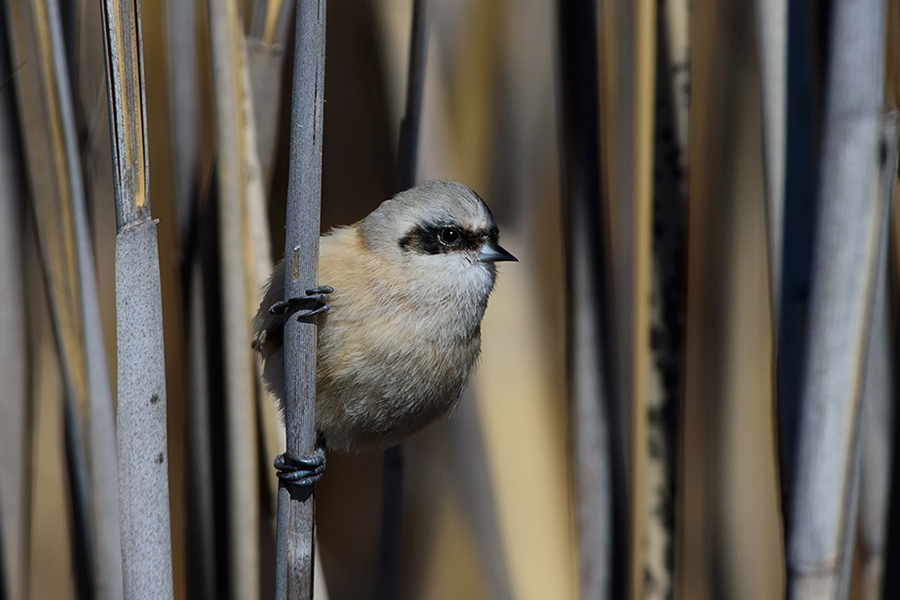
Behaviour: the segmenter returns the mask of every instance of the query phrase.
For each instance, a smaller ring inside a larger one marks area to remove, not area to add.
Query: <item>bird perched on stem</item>
[[[480,326],[496,277],[496,262],[517,260],[498,244],[498,228],[491,212],[476,192],[457,182],[433,181],[420,184],[386,201],[364,219],[351,226],[334,229],[320,238],[319,279],[336,287],[311,290],[307,299],[284,300],[284,260],[275,267],[254,322],[254,345],[264,361],[263,376],[267,387],[283,405],[284,389],[283,334],[284,320],[291,317],[291,304],[304,308],[303,318],[318,313],[316,429],[331,449],[387,448],[443,416],[457,404],[480,350]]]

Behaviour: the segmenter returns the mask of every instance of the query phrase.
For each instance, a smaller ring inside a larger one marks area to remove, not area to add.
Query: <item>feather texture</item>
[[[496,266],[475,248],[463,244],[455,251],[437,253],[421,252],[400,242],[413,229],[436,223],[470,232],[485,232],[485,244],[496,244],[496,223],[484,202],[466,186],[451,182],[428,182],[386,201],[368,217],[353,226],[335,229],[320,238],[319,281],[336,289],[329,296],[330,310],[318,317],[318,354],[316,426],[330,448],[383,448],[395,444],[449,412],[457,403],[480,352],[480,325],[496,276]],[[265,364],[263,375],[267,387],[283,403],[284,366],[281,344],[282,315],[269,315],[268,308],[283,298],[284,262],[277,264],[254,322],[255,344]]]

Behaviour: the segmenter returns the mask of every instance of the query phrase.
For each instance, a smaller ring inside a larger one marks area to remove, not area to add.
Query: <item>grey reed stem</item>
[[[855,482],[853,477],[859,449],[860,399],[864,380],[882,225],[888,213],[882,199],[877,195],[884,81],[885,3],[878,0],[838,0],[831,6],[828,67],[821,156],[819,166],[818,208],[801,395],[794,488],[791,498],[787,551],[788,599],[848,598],[850,581],[845,558],[855,533]]]
[[[130,599],[172,599],[173,588],[168,482],[165,363],[157,231],[157,224],[151,217],[150,206],[145,102],[139,3],[135,0],[101,0],[106,33],[105,47],[117,223],[116,254],[116,312],[118,379],[118,404],[117,421],[124,597]]]
[[[306,290],[316,287],[320,220],[325,56],[326,0],[301,0],[297,6],[291,129],[290,169],[287,202],[285,256],[285,299],[304,296]],[[294,495],[283,484],[278,491],[278,525],[276,541],[276,600],[308,600],[312,598],[314,563],[314,490],[310,485]],[[312,455],[316,441],[315,416],[316,348],[316,323],[287,319],[284,328],[284,362],[291,367],[285,369],[285,407],[287,452],[297,456]]]

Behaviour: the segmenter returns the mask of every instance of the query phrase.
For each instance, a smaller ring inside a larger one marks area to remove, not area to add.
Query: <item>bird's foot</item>
[[[284,300],[276,303],[269,307],[268,312],[273,315],[283,315],[285,320],[296,313],[298,316],[298,320],[305,320],[328,311],[331,305],[326,302],[328,294],[334,291],[332,287],[328,286],[321,286],[313,289],[306,290],[306,295],[301,297]]]
[[[299,457],[288,452],[277,456],[274,462],[278,477],[283,485],[292,495],[304,488],[311,486],[320,479],[325,469],[325,455],[324,448],[319,444],[311,455]]]

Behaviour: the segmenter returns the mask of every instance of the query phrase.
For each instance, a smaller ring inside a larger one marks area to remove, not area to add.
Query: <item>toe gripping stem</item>
[[[318,446],[311,455],[300,457],[287,452],[277,456],[274,462],[275,467],[282,486],[288,489],[292,496],[302,491],[302,489],[311,486],[320,479],[325,469],[325,455],[324,448]]]
[[[296,313],[298,316],[298,320],[307,321],[317,315],[324,313],[330,309],[330,304],[326,302],[328,294],[334,291],[332,287],[328,286],[321,286],[313,289],[306,290],[306,295],[302,297],[287,299],[276,303],[269,307],[268,312],[273,315],[283,315],[285,319],[289,318]]]

